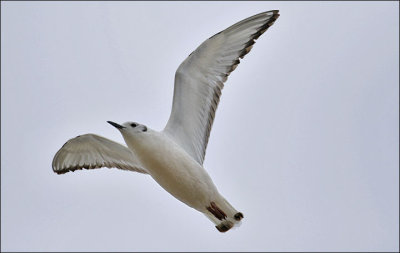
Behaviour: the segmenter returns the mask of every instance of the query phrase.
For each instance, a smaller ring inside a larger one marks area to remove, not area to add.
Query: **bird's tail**
[[[205,215],[217,226],[215,226],[219,232],[225,232],[231,229],[232,227],[240,225],[242,217],[244,217],[242,213],[238,211],[234,208],[222,197],[220,197],[219,200],[210,202],[209,206],[206,207],[207,211],[206,210]]]

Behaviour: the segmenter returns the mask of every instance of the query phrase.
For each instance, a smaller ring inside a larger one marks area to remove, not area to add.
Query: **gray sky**
[[[336,251],[397,251],[399,243],[399,117],[399,2],[149,2],[1,2],[1,250],[10,251]],[[68,139],[84,133],[95,133],[122,143],[124,138],[105,121],[137,121],[157,130],[162,130],[170,114],[175,69],[201,42],[236,22],[255,14],[272,9],[280,9],[280,18],[258,41],[226,83],[211,134],[204,165],[222,194],[245,216],[241,227],[221,235],[205,216],[180,202],[166,192],[149,176],[113,169],[104,169],[55,175],[50,166],[54,155]]]

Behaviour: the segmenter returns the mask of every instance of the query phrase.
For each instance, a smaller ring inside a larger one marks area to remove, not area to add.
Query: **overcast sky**
[[[132,2],[1,2],[1,250],[8,251],[387,251],[399,251],[399,2],[393,2]],[[258,39],[253,49],[230,76],[225,86],[211,134],[204,165],[220,191],[245,217],[240,227],[223,234],[202,214],[181,203],[162,189],[150,176],[113,169],[103,169],[55,175],[52,171],[51,164],[54,154],[69,139],[81,134],[94,133],[124,143],[121,134],[105,121],[110,120],[117,122],[136,121],[156,130],[162,130],[169,116],[172,100],[174,76],[177,67],[201,42],[238,21],[255,14],[279,8],[281,16],[269,30]]]

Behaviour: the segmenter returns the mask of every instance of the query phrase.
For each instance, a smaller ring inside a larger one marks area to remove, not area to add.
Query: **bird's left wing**
[[[114,168],[118,168],[124,170],[128,170],[148,174],[147,170],[142,165],[134,153],[126,147],[118,143],[97,135],[91,134],[86,134],[74,138],[67,141],[55,155],[52,163],[53,171],[58,174],[63,174],[70,171],[80,170],[84,168],[87,169],[94,169],[103,167]]]
[[[172,111],[164,132],[168,135],[183,148],[198,162],[202,165],[204,158],[207,145],[216,110],[218,105],[224,83],[227,79],[228,75],[236,68],[239,63],[239,58],[243,58],[251,49],[256,39],[268,29],[279,16],[278,11],[274,10],[255,15],[239,22],[220,32],[210,38],[204,42],[193,52],[189,55],[176,71]]]

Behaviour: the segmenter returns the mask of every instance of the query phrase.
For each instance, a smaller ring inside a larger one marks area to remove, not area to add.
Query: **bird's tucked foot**
[[[234,217],[235,220],[239,221],[244,217],[242,213],[240,212],[239,212],[235,214]]]
[[[225,232],[229,230],[233,227],[234,224],[230,221],[226,220],[222,222],[219,225],[215,226],[219,232]]]

